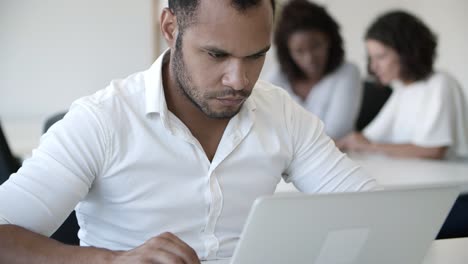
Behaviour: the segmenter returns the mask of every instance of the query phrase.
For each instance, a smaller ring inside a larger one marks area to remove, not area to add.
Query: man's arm
[[[27,230],[23,228],[13,225],[0,225],[0,263],[9,263],[13,264],[18,263],[48,263],[52,264],[57,263],[111,263],[116,254],[108,250],[101,249],[70,246],[61,243],[49,238]]]
[[[14,225],[0,225],[0,263],[19,264],[28,263],[46,264],[65,263],[115,263],[119,264],[132,263],[159,263],[170,264],[183,263],[187,264],[200,263],[194,250],[176,236],[170,233],[165,233],[153,238],[149,240],[139,247],[128,251],[113,251],[99,248],[71,246],[63,244],[54,240]]]
[[[79,201],[84,199],[92,186],[95,177],[102,174],[109,155],[111,131],[112,129],[107,120],[93,105],[81,103],[73,106],[65,118],[42,137],[40,146],[33,152],[33,156],[24,162],[22,168],[0,187],[0,263],[115,263],[199,263],[197,256],[191,248],[172,234],[162,234],[149,240],[139,247],[131,250],[114,252],[109,250],[89,247],[79,247],[62,244],[47,237],[54,232],[67,217]]]
[[[289,127],[292,145],[293,157],[287,169],[284,177],[286,182],[292,182],[301,192],[310,193],[318,193],[341,192],[374,190],[378,187],[375,179],[366,174],[360,167],[337,149],[333,141],[325,134],[323,123],[317,118],[293,102],[286,113],[286,127]]]

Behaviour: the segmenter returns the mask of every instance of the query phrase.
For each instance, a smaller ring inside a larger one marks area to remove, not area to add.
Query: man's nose
[[[228,66],[227,71],[223,77],[222,81],[224,86],[230,87],[231,88],[235,90],[241,90],[245,89],[248,85],[249,84],[249,80],[247,76],[247,68],[244,62],[240,59],[234,59],[234,60],[230,62]]]

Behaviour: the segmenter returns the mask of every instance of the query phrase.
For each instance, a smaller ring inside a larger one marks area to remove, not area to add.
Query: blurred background
[[[160,35],[158,22],[160,11],[168,2],[163,0],[82,0],[78,1],[64,0],[0,0],[0,121],[14,154],[26,157],[39,142],[45,120],[53,114],[67,110],[71,103],[79,97],[91,94],[103,88],[113,79],[123,78],[132,73],[146,69],[166,47]],[[438,35],[439,41],[436,68],[451,73],[461,84],[467,96],[468,92],[468,16],[468,0],[319,0],[315,2],[325,5],[330,13],[340,23],[345,46],[347,60],[355,63],[359,66],[364,79],[366,74],[366,56],[364,47],[363,36],[367,26],[375,17],[385,11],[397,8],[407,10],[419,16]],[[262,77],[275,65],[274,52],[269,52],[262,75]],[[286,0],[279,0],[279,7]]]

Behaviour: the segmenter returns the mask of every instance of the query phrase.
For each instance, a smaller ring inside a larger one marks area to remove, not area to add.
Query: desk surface
[[[446,184],[456,184],[461,186],[462,192],[468,192],[468,162],[458,162],[414,159],[396,159],[383,156],[371,156],[352,154],[349,156],[364,169],[370,175],[376,178],[380,185],[384,187],[413,186],[426,186]],[[277,192],[284,192],[297,191],[295,187],[282,181],[278,186]]]
[[[422,264],[464,264],[468,263],[468,238],[459,238],[457,239],[452,239],[438,240],[434,241],[428,251]],[[229,264],[229,260],[218,260],[214,261],[205,261],[201,264]]]
[[[434,160],[410,159],[396,159],[380,156],[367,156],[351,155],[350,157],[363,167],[363,169],[375,177],[385,186],[416,185],[458,184],[468,188],[468,163]]]

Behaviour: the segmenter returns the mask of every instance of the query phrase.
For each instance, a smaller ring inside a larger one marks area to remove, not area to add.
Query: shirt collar
[[[170,57],[170,49],[163,52],[148,70],[144,73],[145,87],[146,109],[146,114],[157,113],[162,115],[166,115],[168,111],[164,92],[163,83],[162,66],[169,61]]]

